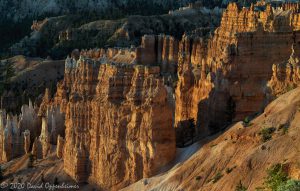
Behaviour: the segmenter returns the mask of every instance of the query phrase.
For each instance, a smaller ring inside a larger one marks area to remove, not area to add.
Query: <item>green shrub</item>
[[[267,171],[268,176],[265,178],[265,182],[264,183],[268,189],[272,190],[273,191],[300,191],[300,181],[298,180],[294,180],[289,178],[287,173],[284,170],[284,165],[282,164],[278,164],[274,165],[269,169]]]
[[[298,180],[289,180],[284,184],[283,184],[278,187],[277,191],[300,191],[300,181]]]
[[[216,146],[218,145],[216,144],[210,145],[211,149],[212,148]]]
[[[236,187],[235,191],[247,191],[247,188],[243,186],[242,181],[241,183],[241,179]]]
[[[288,85],[285,90],[285,94],[286,93],[293,90],[294,89],[295,89],[294,85]]]
[[[202,179],[202,177],[201,176],[197,176],[195,179],[198,181]]]
[[[261,140],[264,142],[266,142],[272,139],[272,135],[276,130],[276,128],[272,127],[268,128],[264,128],[260,131],[259,135],[261,135]]]
[[[278,129],[280,131],[281,129],[282,135],[286,135],[284,134],[288,133],[288,125],[286,124],[281,124]]]
[[[215,183],[223,177],[222,173],[220,172],[219,172],[213,177],[212,182]]]
[[[286,184],[287,180],[288,180],[288,176],[286,172],[284,172],[283,167],[285,167],[281,164],[278,164],[274,165],[270,168],[267,171],[268,176],[267,177],[265,180],[265,183],[268,188],[272,190],[277,191],[279,187],[280,187]]]
[[[232,172],[236,167],[236,165],[231,168],[226,168],[225,172],[228,174]]]
[[[263,187],[257,187],[256,186],[255,191],[265,191],[265,188]]]
[[[249,121],[251,121],[250,118],[251,117],[246,117],[243,122],[243,126],[246,127],[248,127],[252,125],[253,124]]]
[[[249,117],[247,117],[244,119],[244,123],[249,123],[250,121]]]

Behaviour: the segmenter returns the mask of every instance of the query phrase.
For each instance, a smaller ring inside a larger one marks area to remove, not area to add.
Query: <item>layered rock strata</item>
[[[160,68],[149,62],[144,65],[137,65],[142,60],[138,60],[139,50],[124,50],[110,49],[105,51],[100,50],[82,51],[79,59],[69,58],[66,61],[65,79],[58,86],[58,90],[52,104],[60,102],[61,110],[66,113],[65,120],[66,130],[65,135],[66,139],[61,153],[61,147],[58,148],[58,156],[63,156],[65,171],[78,182],[88,181],[96,184],[103,190],[117,190],[142,178],[153,175],[174,158],[175,154],[175,137],[172,125],[173,115],[167,98],[168,94],[160,74]],[[146,42],[140,50],[146,49],[149,47]]]
[[[209,39],[197,40],[201,37],[185,36],[180,43],[179,48],[178,74],[179,78],[176,91],[176,100],[175,125],[179,127],[187,120],[192,120],[196,122],[197,132],[201,135],[215,132],[224,127],[232,121],[242,120],[246,117],[261,111],[269,100],[267,82],[272,78],[272,66],[287,60],[291,54],[291,45],[299,46],[297,42],[299,41],[298,27],[295,20],[295,12],[288,10],[283,11],[281,8],[275,9],[267,5],[265,11],[256,11],[253,5],[249,8],[244,8],[240,9],[235,3],[230,3],[226,11],[224,11],[220,27],[215,31],[213,36]]]
[[[66,58],[65,79],[58,84],[58,90],[52,103],[60,104],[62,112],[66,113],[66,139],[63,152],[64,170],[79,182],[89,181],[97,184],[104,189],[118,189],[141,178],[154,174],[156,170],[172,158],[175,150],[166,147],[172,147],[174,139],[165,137],[173,133],[167,127],[172,125],[172,115],[166,105],[167,94],[158,73],[173,73],[178,72],[178,82],[176,92],[175,126],[179,126],[192,119],[195,123],[199,135],[204,135],[215,132],[235,120],[240,120],[261,110],[269,100],[267,83],[272,77],[272,65],[288,59],[291,54],[291,45],[298,41],[296,12],[291,10],[275,9],[267,5],[265,11],[256,11],[253,5],[249,8],[240,9],[235,3],[231,3],[224,13],[220,27],[215,31],[213,36],[207,39],[205,35],[185,35],[180,42],[171,37],[165,36],[143,36],[141,47],[129,49],[90,50],[81,52],[79,58]],[[159,135],[149,137],[149,130],[154,135],[156,125],[161,127]],[[161,147],[157,144],[154,148],[152,142],[164,140]],[[161,113],[170,117],[157,116],[156,111],[167,110]],[[105,167],[111,167],[111,171],[104,171]],[[141,63],[146,66],[134,66]],[[158,164],[154,161],[166,161]],[[164,128],[166,133],[161,133]]]
[[[300,75],[299,50],[299,46],[298,46],[294,44],[292,47],[292,53],[288,61],[283,62],[278,64],[274,64],[272,68],[273,70],[273,75],[271,79],[268,84],[270,88],[271,94],[275,96],[278,96],[287,92],[296,87],[300,85]]]
[[[47,130],[49,134],[49,139],[50,143],[54,145],[57,143],[57,139],[58,135],[64,136],[65,134],[65,124],[64,114],[61,110],[61,104],[63,105],[63,103],[60,104],[57,101],[53,104],[49,89],[46,89],[42,102],[39,108],[38,115],[39,117],[44,118],[45,118],[45,127],[47,124]]]

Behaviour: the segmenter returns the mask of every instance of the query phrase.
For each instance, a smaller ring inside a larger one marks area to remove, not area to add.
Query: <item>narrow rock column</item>
[[[31,145],[30,138],[30,131],[29,130],[25,130],[24,134],[23,132],[24,138],[24,149],[26,154],[28,154],[30,151],[30,143]]]
[[[43,154],[42,153],[42,148],[40,140],[37,138],[36,138],[33,144],[31,153],[37,158],[35,159],[41,159]]]
[[[42,121],[42,129],[41,134],[39,138],[42,146],[42,150],[43,158],[47,157],[48,154],[51,148],[50,142],[50,138],[49,134],[48,125],[46,118],[43,118]]]
[[[63,138],[59,135],[57,139],[57,146],[56,153],[58,158],[62,158],[63,156],[63,151],[65,142]]]

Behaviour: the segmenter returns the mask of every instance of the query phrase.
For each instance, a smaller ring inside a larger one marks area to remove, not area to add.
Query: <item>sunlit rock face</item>
[[[46,89],[42,102],[39,108],[38,114],[40,118],[45,118],[45,124],[43,125],[47,125],[47,129],[49,134],[49,142],[54,145],[57,143],[57,138],[60,134],[60,136],[64,136],[65,134],[65,124],[64,114],[62,110],[61,112],[61,107],[63,107],[63,103],[59,104],[59,102],[53,102],[50,93],[48,89]]]
[[[270,88],[270,94],[274,96],[278,96],[287,92],[300,85],[300,66],[299,59],[300,47],[295,44],[294,43],[291,49],[292,51],[290,58],[288,60],[278,64],[274,64],[272,68],[273,70],[273,75],[271,79],[268,84]]]
[[[142,41],[141,45],[138,49],[137,52],[137,62],[141,64],[155,65],[160,66],[161,70],[161,73],[169,73],[173,74],[176,73],[178,60],[178,52],[179,44],[178,40],[173,37],[166,35],[160,35],[156,36],[152,35],[145,35],[142,39]]]
[[[198,133],[202,135],[215,132],[233,121],[241,120],[262,110],[269,101],[269,88],[267,84],[272,76],[272,65],[276,65],[288,60],[292,52],[290,47],[293,45],[298,47],[299,36],[298,27],[297,12],[287,9],[283,10],[282,8],[275,9],[268,5],[265,11],[256,11],[253,5],[249,8],[240,8],[234,3],[230,3],[223,14],[221,25],[208,40],[193,36],[185,36],[180,43],[179,53],[178,72],[179,80],[176,91],[176,99],[175,126],[182,126],[183,122],[191,119],[195,121]]]
[[[64,115],[60,111],[59,107],[55,107],[50,104],[46,106],[46,102],[48,104],[46,97],[50,98],[46,90],[46,95],[40,108],[36,106],[34,106],[30,100],[28,105],[24,105],[22,106],[20,115],[13,115],[10,113],[6,114],[5,110],[1,110],[0,119],[0,162],[7,162],[26,153],[30,153],[31,152],[37,155],[38,158],[45,158],[48,154],[50,150],[51,146],[56,144],[58,135],[64,136],[65,127],[64,122]],[[39,115],[41,112],[44,105],[45,107],[45,115]],[[42,148],[43,152],[39,153],[38,148]]]
[[[43,159],[43,149],[42,144],[39,138],[37,137],[36,137],[33,143],[32,148],[31,154],[34,156],[35,156],[36,159]]]
[[[0,162],[7,162],[17,157],[21,156],[25,153],[29,152],[31,142],[34,140],[35,135],[39,135],[40,129],[39,123],[40,121],[38,117],[37,118],[36,108],[34,108],[30,100],[28,105],[23,105],[21,111],[23,112],[19,115],[6,114],[5,110],[1,110],[0,119]]]
[[[175,140],[173,126],[186,128],[190,121],[195,122],[197,136],[202,137],[218,131],[233,121],[241,120],[262,110],[271,99],[289,85],[298,83],[298,77],[299,21],[297,8],[287,6],[276,9],[267,5],[264,11],[257,11],[256,7],[240,8],[234,3],[230,3],[224,12],[220,27],[210,34],[208,29],[201,29],[184,35],[181,40],[165,35],[146,35],[142,38],[141,46],[135,48],[119,49],[115,48],[74,51],[65,61],[65,69],[64,80],[58,83],[56,92],[53,98],[47,89],[38,111],[28,104],[27,113],[23,115],[20,126],[24,132],[30,121],[40,120],[38,130],[32,129],[23,135],[25,143],[22,147],[28,154],[28,135],[33,146],[32,152],[40,158],[45,158],[48,154],[52,144],[57,144],[57,156],[64,160],[64,170],[77,181],[94,183],[104,190],[118,190],[144,177],[152,176],[175,157]],[[173,96],[165,85],[165,75],[178,75],[178,80],[172,107],[168,99]],[[12,134],[3,130],[2,145],[13,143]],[[5,156],[12,156],[10,148],[5,147]],[[7,123],[4,117],[5,127]]]
[[[6,121],[5,118],[6,116],[5,111],[2,111],[1,118],[1,125],[0,129],[1,139],[1,161],[3,162],[7,162],[11,160],[15,157],[22,155],[24,153],[23,146],[23,138],[20,133],[20,130],[17,124],[17,116],[7,115]]]
[[[46,158],[50,150],[50,132],[49,134],[48,124],[45,118],[43,118],[42,121],[42,128],[41,133],[39,137],[39,141],[41,142],[42,150],[42,157],[45,158]]]
[[[25,130],[24,134],[23,132],[24,138],[24,150],[27,155],[30,151],[31,142],[30,135],[30,131],[29,130]]]
[[[66,128],[64,145],[62,139],[58,139],[57,155],[63,158],[65,171],[78,182],[91,182],[106,190],[118,190],[144,177],[148,177],[157,173],[159,169],[172,160],[175,155],[175,132],[172,125],[173,117],[172,111],[168,101],[168,94],[160,74],[160,67],[154,65],[150,62],[142,65],[141,51],[145,53],[147,48],[154,48],[146,43],[139,48],[118,50],[117,49],[82,51],[79,59],[67,58],[66,63],[65,79],[58,86],[58,90],[51,104],[60,103],[61,109],[65,114],[65,122]]]

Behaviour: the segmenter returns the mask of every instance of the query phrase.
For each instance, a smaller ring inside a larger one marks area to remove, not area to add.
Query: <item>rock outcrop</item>
[[[29,130],[25,130],[24,134],[23,132],[24,138],[24,150],[27,155],[30,151],[31,144],[30,131]]]
[[[143,66],[143,60],[139,59],[140,51],[145,56],[147,48],[155,50],[154,46],[148,44],[156,41],[150,41],[145,37],[145,43],[141,48],[129,50],[119,49],[82,51],[79,59],[67,58],[66,63],[65,79],[58,86],[58,90],[51,105],[61,102],[61,109],[65,114],[66,136],[62,153],[60,145],[57,151],[58,156],[63,156],[65,171],[78,182],[88,181],[94,183],[103,189],[117,190],[144,177],[148,177],[154,174],[175,157],[175,134],[172,126],[173,114],[167,98],[168,94],[160,74],[160,69],[151,62],[145,62]],[[147,57],[152,57],[154,53],[149,52]]]
[[[237,186],[241,184],[248,190],[256,190],[260,188],[268,189],[265,183],[268,176],[268,169],[277,164],[282,164],[288,176],[298,182],[300,178],[299,155],[299,146],[300,140],[299,133],[300,129],[299,125],[300,115],[299,107],[300,101],[300,88],[297,89],[280,96],[280,97],[267,106],[264,112],[252,121],[250,126],[244,127],[241,121],[229,127],[223,132],[215,136],[209,137],[187,148],[181,150],[181,153],[177,159],[178,164],[168,171],[148,179],[144,179],[122,190],[127,191],[138,190],[142,191],[159,190],[192,190],[205,191],[209,190],[222,191],[227,191],[236,190]],[[267,141],[263,141],[261,132],[269,128],[277,129],[271,134],[271,138]],[[192,156],[188,155],[193,152]]]
[[[24,154],[24,140],[20,130],[20,127],[18,125],[18,120],[17,116],[13,116],[10,114],[6,115],[5,111],[1,111],[1,117],[0,115],[1,120],[0,129],[0,162],[7,162],[14,158],[23,154]]]
[[[52,102],[52,98],[49,89],[46,89],[41,105],[40,105],[38,113],[39,117],[45,118],[45,123],[47,123],[43,125],[47,125],[47,129],[50,143],[54,145],[57,143],[57,139],[58,135],[64,136],[65,134],[65,124],[64,114],[61,110],[61,107],[63,107],[63,103],[58,104],[60,103],[57,101],[53,103]]]
[[[293,44],[292,49],[292,53],[288,61],[273,65],[273,75],[271,79],[268,84],[270,88],[270,94],[274,96],[278,96],[287,92],[300,85],[300,74],[299,51],[299,47]],[[296,50],[294,49],[297,48]]]
[[[42,144],[37,136],[34,142],[33,142],[31,154],[37,159],[42,159],[43,157],[43,151]]]
[[[41,135],[39,136],[39,140],[41,144],[42,148],[42,155],[44,159],[48,154],[50,150],[50,135],[47,122],[45,118],[43,118],[42,121],[42,126]]]
[[[51,104],[51,97],[50,95],[44,96],[43,103],[40,108],[34,107],[31,101],[29,101],[29,105],[23,105],[21,109],[21,114],[13,116],[11,113],[7,114],[5,110],[1,110],[0,119],[0,162],[7,162],[26,153],[31,152],[39,158],[46,157],[52,145],[56,145],[58,135],[64,136],[65,133],[64,116],[60,111],[59,107],[53,106]],[[46,103],[50,104],[47,106],[44,104]],[[44,115],[42,115],[44,109],[45,111]],[[40,117],[38,113],[42,113]],[[47,101],[47,96],[49,100]],[[32,151],[30,150],[32,147]]]
[[[203,136],[208,133],[213,133],[224,127],[232,121],[237,121],[261,111],[270,100],[267,82],[272,78],[272,65],[281,63],[289,58],[291,54],[291,45],[298,46],[299,34],[294,16],[296,13],[290,10],[275,9],[267,5],[265,11],[257,11],[253,5],[249,8],[244,8],[240,9],[235,3],[230,3],[226,11],[224,11],[220,27],[215,31],[213,36],[209,39],[197,40],[202,36],[185,36],[180,43],[179,53],[178,72],[179,80],[176,91],[176,102],[175,125],[180,127],[183,122],[191,119],[195,121],[198,133]]]

